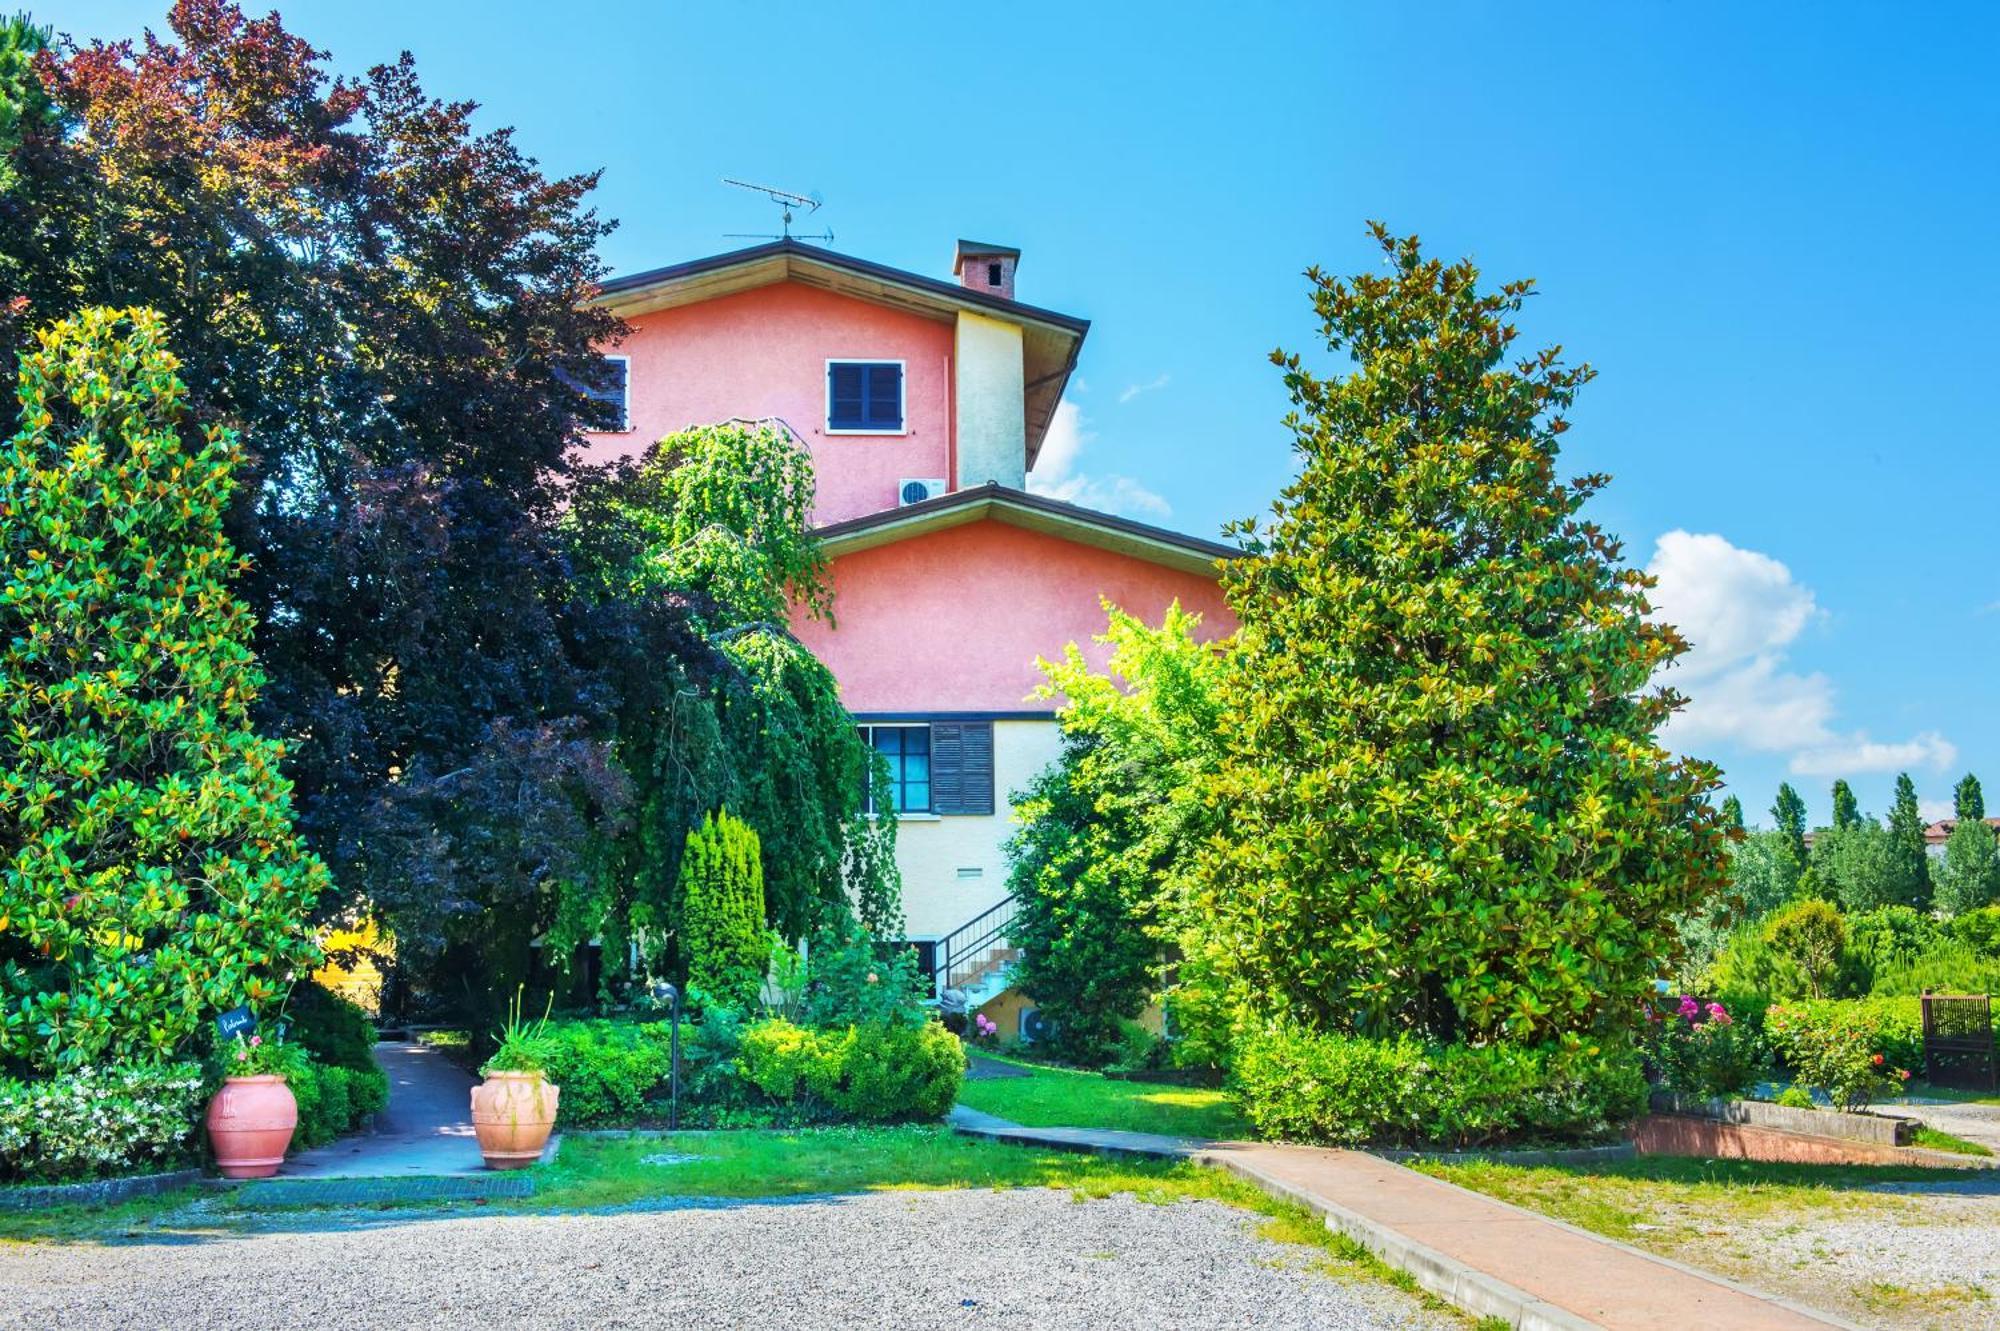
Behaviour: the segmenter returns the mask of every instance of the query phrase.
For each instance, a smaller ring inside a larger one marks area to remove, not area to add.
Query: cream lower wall
[[[974,815],[904,818],[897,827],[897,857],[902,876],[907,938],[935,938],[949,933],[1005,898],[1007,865],[1002,847],[1016,828],[1010,797],[1059,757],[1060,731],[1053,720],[1004,720],[994,722],[995,814],[988,816]],[[960,878],[960,869],[979,869],[978,877]]]

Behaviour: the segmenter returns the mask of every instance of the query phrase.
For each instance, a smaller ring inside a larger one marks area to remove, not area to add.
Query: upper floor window
[[[598,432],[616,431],[621,432],[631,429],[629,402],[630,359],[626,356],[603,356],[594,383],[576,382],[567,375],[561,376],[601,408],[583,423],[586,430]]]
[[[904,429],[903,386],[904,364],[900,361],[869,362],[836,360],[827,362],[828,392],[827,427],[829,431],[868,433],[902,433]]]

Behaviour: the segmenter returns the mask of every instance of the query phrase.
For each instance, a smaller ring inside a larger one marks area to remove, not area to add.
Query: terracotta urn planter
[[[488,1071],[484,1082],[471,1090],[472,1116],[482,1156],[487,1167],[495,1169],[521,1168],[537,1162],[556,1121],[560,1088],[547,1082],[539,1072]]]
[[[275,1175],[290,1145],[298,1119],[296,1099],[283,1078],[276,1075],[228,1077],[209,1104],[205,1124],[220,1172],[228,1179],[252,1179]]]

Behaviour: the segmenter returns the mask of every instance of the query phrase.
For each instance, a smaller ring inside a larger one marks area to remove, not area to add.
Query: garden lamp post
[[[670,1099],[669,1130],[678,1130],[678,1098],[681,1080],[681,1062],[679,1025],[681,1013],[681,995],[677,987],[670,982],[662,981],[654,984],[652,992],[656,1002],[669,1006],[671,1011],[670,1052]]]

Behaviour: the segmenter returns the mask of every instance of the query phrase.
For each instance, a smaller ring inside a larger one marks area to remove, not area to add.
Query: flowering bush
[[[1646,1003],[1646,1056],[1661,1084],[1673,1093],[1703,1099],[1738,1097],[1762,1080],[1770,1062],[1768,1048],[1754,1032],[1736,1023],[1721,1002],[1702,1002],[1691,996],[1682,996],[1674,1005],[1662,1007]]]
[[[160,1066],[96,1067],[32,1082],[0,1079],[0,1178],[52,1181],[108,1175],[174,1162],[186,1152],[204,1103],[203,1077],[198,1064],[173,1064]]]
[[[982,1012],[974,1014],[969,1038],[971,1042],[984,1047],[992,1047],[998,1044],[999,1026]]]
[[[1882,1052],[1881,1030],[1867,1019],[1863,1010],[1850,1005],[1776,1005],[1767,1012],[1766,1028],[1798,1084],[1826,1092],[1836,1107],[1858,1113],[1879,1097],[1898,1093],[1911,1074]]]

